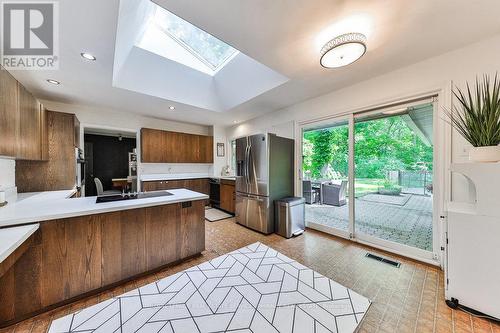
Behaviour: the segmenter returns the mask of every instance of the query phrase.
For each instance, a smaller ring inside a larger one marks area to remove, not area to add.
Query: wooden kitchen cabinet
[[[75,185],[76,178],[75,143],[75,124],[77,124],[76,116],[72,114],[48,111],[44,111],[42,114],[47,124],[47,140],[46,144],[48,151],[44,161],[20,160],[16,162],[16,184],[20,193],[26,192],[49,191],[72,189]]]
[[[42,160],[42,121],[40,104],[23,86],[18,83],[18,98],[19,120],[19,133],[16,159],[32,160]]]
[[[184,259],[189,258],[205,250],[204,203],[200,200],[177,203],[46,221],[41,221],[39,230],[34,233],[21,256],[0,275],[0,328],[4,327],[39,313],[102,291],[147,273],[151,273]]]
[[[13,157],[20,160],[45,160],[48,154],[47,137],[47,124],[45,110],[41,104],[33,97],[33,95],[11,76],[9,72],[0,67],[0,132],[2,135],[0,142],[0,155]]]
[[[234,214],[235,210],[235,182],[230,180],[226,180],[222,179],[220,185],[220,208],[230,213]]]
[[[17,82],[10,74],[9,72],[0,67],[0,131],[1,135],[0,146],[0,156],[6,156],[15,157],[17,152],[18,125],[19,117],[18,111]]]
[[[213,163],[213,136],[207,136],[159,130],[153,129],[141,128],[141,161],[144,163]]]
[[[174,189],[185,188],[197,192],[209,195],[210,193],[210,186],[208,178],[202,178],[200,179],[171,180],[157,181],[142,181],[142,190],[146,192],[150,191],[154,191]],[[209,200],[205,200],[206,204],[208,204]]]

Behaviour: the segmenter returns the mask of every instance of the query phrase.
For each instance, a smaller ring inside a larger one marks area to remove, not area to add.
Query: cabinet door
[[[179,231],[179,235],[177,238],[177,247],[180,252],[180,257],[183,258],[199,253],[205,250],[205,233],[204,210],[204,205],[203,201],[193,201],[181,204],[182,207],[181,212],[181,222]]]
[[[41,160],[47,161],[49,158],[49,135],[48,116],[48,112],[42,104],[39,104],[40,116],[40,120],[41,142]]]
[[[143,128],[141,131],[141,161],[145,163],[157,163],[164,162],[165,156],[164,157],[165,150],[164,143],[164,135],[163,131]]]
[[[37,101],[23,86],[18,83],[19,119],[19,135],[17,155],[17,159],[34,160],[39,160],[42,158],[41,149],[41,126],[40,109]]]
[[[0,155],[14,157],[16,156],[18,132],[18,104],[17,85],[17,81],[11,76],[9,72],[0,67],[0,131],[1,135],[0,146]]]
[[[205,136],[176,132],[165,131],[152,129],[141,128],[141,161],[145,163],[213,163],[213,137],[209,136]]]
[[[235,203],[234,205],[235,197],[235,185],[221,184],[220,187],[220,207],[224,210],[231,213],[234,213],[234,209]]]
[[[199,146],[200,150],[199,157],[199,161],[202,163],[213,163],[213,156],[214,152],[213,141],[213,137],[211,136],[199,136]]]

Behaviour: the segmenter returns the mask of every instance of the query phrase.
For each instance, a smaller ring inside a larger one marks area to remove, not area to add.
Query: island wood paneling
[[[146,253],[145,248],[146,244],[145,235],[145,209],[140,209],[136,210],[130,210],[101,215],[102,231],[102,275],[103,285],[108,285],[139,274],[146,271]]]
[[[146,218],[146,237],[147,241],[146,246],[146,262],[147,270],[151,270],[161,265],[166,262],[172,262],[183,257],[179,252],[179,244],[177,244],[179,231],[179,223],[165,223],[165,220],[172,221],[181,221],[181,203],[174,205],[168,205],[148,208],[145,210]],[[185,209],[185,211],[193,212],[193,210]]]
[[[0,263],[0,277],[6,273],[14,264],[29,248],[33,242],[34,238],[32,234],[28,239],[23,242],[19,247],[15,249],[13,253],[12,253]]]
[[[191,256],[204,250],[205,246],[205,225],[199,221],[199,217],[202,216],[204,222],[205,206],[204,201],[195,201],[193,202],[189,202],[190,207],[181,209],[180,229],[177,239],[177,246],[180,252],[180,257],[182,258]]]
[[[0,328],[14,322],[79,298],[83,295],[92,294],[130,279],[202,252],[205,248],[204,209],[204,202],[199,200],[190,202],[158,206],[40,222],[40,228],[33,235],[33,240],[26,251],[0,278]]]
[[[47,130],[48,138],[48,152],[47,161],[16,161],[16,184],[19,193],[28,192],[63,190],[72,189],[75,185],[76,170],[74,149],[75,145],[75,127],[76,119],[75,115],[71,114],[57,112],[47,111],[46,116],[48,128]]]
[[[213,163],[213,137],[200,135],[176,132],[157,130],[155,129],[141,128],[141,161],[144,163]]]

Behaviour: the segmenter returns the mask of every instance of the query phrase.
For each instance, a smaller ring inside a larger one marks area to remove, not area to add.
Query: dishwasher
[[[220,208],[220,179],[216,178],[210,178],[209,182],[210,186],[210,205],[215,208]]]

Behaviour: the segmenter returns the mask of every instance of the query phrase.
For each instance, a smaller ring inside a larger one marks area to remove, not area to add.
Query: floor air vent
[[[366,257],[382,262],[398,268],[399,268],[401,264],[398,262],[388,259],[381,257],[367,252]]]

